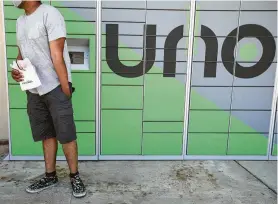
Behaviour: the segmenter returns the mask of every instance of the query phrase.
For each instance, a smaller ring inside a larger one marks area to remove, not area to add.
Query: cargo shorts
[[[46,140],[50,138],[56,138],[61,144],[65,144],[73,141],[77,139],[76,133],[76,129],[74,121],[72,102],[70,98],[62,91],[61,85],[60,85],[54,89],[50,92],[46,94],[41,96],[27,91],[27,111],[29,118],[31,128],[34,142]],[[70,87],[72,91],[71,82]]]

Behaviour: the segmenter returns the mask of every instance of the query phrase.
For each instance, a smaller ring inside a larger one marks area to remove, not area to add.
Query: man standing
[[[16,35],[18,48],[18,55],[17,60],[28,58],[34,66],[40,79],[42,85],[35,89],[27,91],[27,109],[34,141],[42,141],[45,161],[45,176],[28,187],[26,191],[30,193],[36,193],[55,185],[58,181],[56,174],[56,161],[58,141],[62,144],[64,153],[68,163],[70,171],[70,179],[72,186],[74,197],[82,197],[86,195],[86,190],[78,172],[78,158],[76,138],[76,130],[73,115],[73,111],[71,99],[72,91],[71,81],[70,60],[66,40],[66,28],[64,19],[60,12],[55,8],[51,6],[43,4],[39,1],[25,1],[13,1],[14,6],[25,10],[25,14],[19,17],[16,24]],[[16,70],[12,70],[12,78],[18,82],[22,81],[22,73]]]

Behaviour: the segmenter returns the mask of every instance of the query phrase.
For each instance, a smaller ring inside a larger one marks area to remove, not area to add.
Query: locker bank
[[[222,159],[275,160],[277,155],[277,71],[277,1],[160,1],[146,0],[144,1],[42,1],[56,7],[64,15],[68,34],[67,39],[72,65],[73,84],[76,90],[73,96],[74,115],[77,128],[80,160],[167,160]],[[41,143],[33,143],[26,107],[26,95],[12,79],[10,65],[17,55],[16,40],[16,18],[24,12],[14,7],[10,1],[4,1],[4,10],[7,76],[9,105],[10,141],[10,153],[6,160],[43,160]],[[59,160],[64,160],[62,149],[58,149]]]

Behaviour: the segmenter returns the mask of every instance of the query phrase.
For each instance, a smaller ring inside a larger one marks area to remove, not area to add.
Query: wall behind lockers
[[[8,122],[8,108],[7,91],[6,74],[3,74],[7,72],[6,71],[5,60],[6,62],[5,55],[5,47],[4,28],[4,17],[3,13],[4,13],[2,4],[3,2],[2,0],[0,3],[0,70],[2,74],[0,76],[0,121],[1,119],[0,128],[0,133],[1,131],[0,137],[0,141],[3,140],[7,140],[8,138],[9,133]]]
[[[184,152],[189,156],[209,156],[213,155],[224,156],[250,155],[263,156],[267,155],[269,136],[273,137],[273,155],[277,154],[277,127],[274,128],[274,134],[269,131],[271,120],[272,102],[277,61],[276,51],[277,31],[277,1],[196,1],[193,48],[189,47],[190,8],[191,1],[102,1],[101,18],[101,66],[96,69],[96,1],[46,1],[60,10],[66,21],[68,38],[85,38],[90,40],[90,69],[86,71],[73,71],[73,79],[76,92],[73,97],[75,116],[78,132],[81,155],[96,155],[98,146],[100,155],[108,156],[115,155],[138,155],[153,156],[164,155],[181,156]],[[42,154],[40,146],[33,143],[26,113],[26,97],[17,85],[10,77],[10,71],[8,67],[10,103],[12,154],[16,156]],[[15,33],[15,19],[23,12],[11,6],[10,2],[5,2],[5,16],[6,44],[8,64],[16,58]],[[101,72],[100,95],[96,95],[96,70]],[[101,131],[96,133],[95,122],[100,119]],[[101,118],[96,118],[95,109],[100,108]],[[193,55],[188,59],[188,49],[193,49]],[[101,100],[100,107],[95,107],[98,96]],[[188,110],[188,121],[184,121],[184,113]],[[187,93],[190,97],[189,103],[185,104]],[[187,67],[189,59],[192,60],[192,67]],[[183,143],[187,144],[186,151],[183,152]],[[186,88],[186,79],[190,79],[190,82]],[[98,144],[97,135],[101,136]],[[189,130],[184,134],[184,129]]]

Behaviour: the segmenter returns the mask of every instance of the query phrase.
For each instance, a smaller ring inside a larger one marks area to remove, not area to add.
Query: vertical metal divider
[[[9,147],[9,152],[8,156],[9,160],[11,159],[12,149],[12,145],[11,128],[10,116],[9,97],[8,80],[8,76],[7,61],[7,57],[6,42],[6,38],[5,23],[4,6],[4,1],[2,1],[0,2],[0,6],[2,9],[2,16],[1,14],[2,31],[4,36],[3,39],[3,46],[4,54],[3,52],[4,62],[4,74],[5,76],[4,81],[6,85],[5,90],[4,90],[6,93],[6,98],[5,102],[7,105],[7,110],[4,111],[7,111],[7,121],[8,129]]]
[[[234,54],[233,71],[232,88],[230,98],[229,116],[228,127],[228,136],[226,146],[226,155],[228,155],[229,145],[230,134],[231,122],[232,109],[233,99],[234,84],[235,76],[236,63],[238,51],[238,46],[239,32],[240,22],[241,10],[241,6],[242,0],[239,1],[238,22],[237,30],[236,41],[235,51]]]
[[[145,1],[145,22],[143,36],[143,91],[142,95],[143,99],[142,112],[142,128],[141,145],[141,155],[143,155],[143,150],[144,134],[144,111],[145,87],[145,81],[146,59],[146,43],[147,35],[146,37],[147,29],[147,0],[143,0]]]
[[[96,0],[96,33],[95,37],[96,45],[96,72],[96,107],[95,105],[96,111],[96,131],[95,142],[97,160],[99,160],[99,158],[101,150],[101,56],[102,58],[101,53],[102,33],[101,18],[102,13],[101,8],[102,10],[101,0]]]
[[[187,65],[186,83],[185,86],[185,98],[184,117],[183,146],[182,153],[183,159],[186,159],[187,153],[188,134],[189,120],[190,99],[191,87],[191,81],[192,63],[193,59],[194,39],[195,22],[196,6],[196,0],[191,0],[190,3],[190,18],[189,31],[188,46]]]
[[[267,154],[268,160],[277,160],[277,156],[274,156],[272,155],[273,147],[274,131],[275,127],[275,119],[277,120],[276,116],[278,97],[278,63],[276,63],[276,71],[275,75],[274,86],[272,102],[271,112],[270,123],[269,130],[268,141]]]
[[[271,114],[269,130],[268,140],[267,155],[269,161],[270,159],[271,155],[272,157],[273,143],[274,135],[275,121],[275,117],[277,121],[276,115],[276,111],[278,96],[278,62],[277,65],[275,76],[274,86],[272,102]]]

